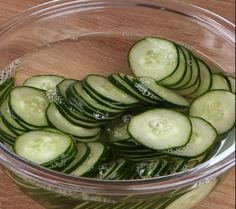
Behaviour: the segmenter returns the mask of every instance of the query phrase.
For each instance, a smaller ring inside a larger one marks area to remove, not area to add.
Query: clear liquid
[[[86,37],[69,39],[54,43],[53,43],[28,54],[15,60],[4,69],[0,70],[0,81],[8,78],[14,76],[16,85],[20,85],[28,78],[35,75],[44,75],[53,74],[63,76],[68,78],[81,80],[89,74],[93,74],[108,75],[114,72],[122,72],[131,74],[127,61],[127,54],[131,45],[135,42],[132,38],[101,36],[88,36]],[[227,135],[220,137],[219,141],[212,150],[208,158],[211,159],[216,156],[235,142]],[[214,72],[222,71],[219,67],[205,59]],[[58,100],[54,91],[47,93],[51,101]],[[142,169],[146,167],[142,165],[140,171],[142,176],[146,171]],[[39,197],[37,193],[35,197]],[[50,199],[50,197],[45,199]]]

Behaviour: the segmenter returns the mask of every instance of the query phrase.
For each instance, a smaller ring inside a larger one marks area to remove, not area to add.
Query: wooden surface
[[[231,209],[235,208],[235,201],[234,196],[235,188],[234,184],[235,180],[235,171],[234,169],[230,171],[225,180],[209,197],[194,209]],[[0,170],[0,209],[43,209],[27,197],[24,194],[17,190],[15,186],[5,177]],[[184,0],[187,2],[193,3],[197,5],[208,9],[220,15],[225,17],[233,22],[235,22],[234,18],[235,14],[234,7],[235,1],[233,0]],[[38,3],[46,2],[46,0],[0,0],[0,23],[6,20],[21,11]],[[180,207],[175,209],[181,209]]]

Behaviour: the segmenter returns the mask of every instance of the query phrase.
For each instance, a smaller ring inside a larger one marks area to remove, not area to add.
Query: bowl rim
[[[235,145],[232,146],[212,160],[206,162],[192,169],[179,173],[167,176],[149,179],[141,180],[113,181],[92,179],[92,178],[77,177],[64,174],[47,169],[34,164],[23,159],[12,152],[4,145],[0,143],[0,163],[11,170],[18,173],[40,182],[45,182],[56,187],[59,185],[74,191],[87,192],[91,192],[97,194],[111,195],[144,194],[161,192],[195,184],[197,184],[201,181],[206,182],[210,179],[214,178],[223,173],[235,165]],[[37,17],[37,16],[48,11],[53,11],[73,5],[84,7],[93,8],[98,7],[107,8],[119,6],[140,7],[146,7],[154,9],[160,9],[178,13],[184,15],[197,19],[216,28],[220,31],[227,41],[234,45],[235,41],[234,32],[235,24],[212,12],[192,4],[184,3],[179,0],[174,1],[155,0],[149,3],[144,0],[132,0],[128,2],[124,0],[102,0],[56,0],[37,5],[26,10],[13,17],[0,25],[0,37],[9,30],[33,16]],[[234,129],[230,134],[235,138]],[[171,6],[169,5],[171,1]]]

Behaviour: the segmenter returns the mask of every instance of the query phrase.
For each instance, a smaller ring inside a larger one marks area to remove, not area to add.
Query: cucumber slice
[[[143,89],[147,89],[150,93],[154,95],[154,97],[158,98],[157,101],[161,105],[166,105],[164,104],[176,106],[187,107],[190,105],[188,101],[183,97],[179,95],[173,91],[168,89],[163,86],[157,84],[154,79],[148,78],[138,78],[134,80],[136,81],[135,85],[138,90]]]
[[[77,154],[74,158],[72,162],[66,167],[64,169],[62,172],[66,173],[70,173],[71,172],[80,165],[81,165],[88,156],[90,152],[90,149],[86,144],[82,143],[78,143],[77,146]]]
[[[182,196],[173,202],[168,206],[164,209],[175,209],[179,208],[184,209],[189,209],[193,207],[211,193],[217,184],[219,182],[216,180],[214,180],[209,183],[202,185],[195,189]]]
[[[0,92],[6,88],[8,88],[8,87],[13,85],[14,81],[14,80],[13,76],[12,78],[10,78],[6,80],[0,80]]]
[[[105,100],[111,103],[119,106],[120,105],[127,105],[129,106],[137,103],[138,102],[137,99],[134,98],[118,88],[114,85],[106,78],[102,76],[96,75],[90,75],[86,77],[84,81],[90,88],[93,91]]]
[[[91,128],[89,129],[74,125],[71,123],[64,117],[60,113],[57,108],[55,104],[51,103],[48,108],[46,112],[47,112],[47,117],[49,122],[55,127],[63,132],[67,133],[80,138],[91,138],[97,135],[102,130],[99,128]]]
[[[9,129],[3,121],[2,117],[1,116],[0,114],[0,132],[2,132],[6,135],[7,135],[12,138],[17,138],[17,136],[13,131],[12,133],[11,129]]]
[[[129,106],[123,105],[120,104],[118,107],[117,103],[113,104],[115,103],[110,102],[99,95],[88,86],[85,81],[82,81],[82,87],[83,89],[86,93],[100,104],[108,107],[114,109],[125,110],[129,108]]]
[[[219,135],[231,130],[235,123],[235,96],[236,95],[231,92],[224,90],[212,90],[197,98],[191,105],[189,110],[189,114],[192,116],[200,117],[211,123],[216,129]]]
[[[133,82],[132,80],[132,84],[128,83],[125,79],[126,79],[126,75],[124,74],[118,73],[120,74],[113,74],[108,77],[109,80],[116,86],[128,94],[140,101],[147,103],[152,103],[156,104],[153,101],[145,97],[133,87]]]
[[[90,176],[94,174],[98,168],[98,167],[102,161],[103,161],[106,156],[106,150],[105,146],[101,143],[97,142],[92,142],[87,144],[90,149],[90,153],[88,157],[85,159],[83,163],[70,173],[71,175],[80,176]]]
[[[0,104],[3,102],[8,95],[14,83],[14,79],[12,78],[9,79],[4,81],[0,81],[1,82],[2,82],[0,85]]]
[[[182,158],[170,158],[171,162],[170,166],[166,172],[165,175],[169,175],[177,173],[182,168],[186,161],[186,159]]]
[[[189,142],[192,130],[192,126],[189,118],[183,114],[179,112],[171,110],[165,109],[154,109],[145,112],[136,116],[132,117],[128,127],[128,131],[133,138],[143,145],[153,149],[160,150],[179,147],[186,145]]]
[[[32,87],[44,90],[48,90],[55,89],[55,88],[59,83],[65,79],[65,78],[60,76],[54,75],[36,75],[38,76],[34,76],[26,80],[23,85],[25,86]]]
[[[202,61],[198,59],[197,60],[199,64],[200,70],[200,85],[196,92],[192,93],[194,94],[189,95],[189,97],[194,98],[198,97],[205,93],[211,88],[212,82],[212,73],[209,67]]]
[[[11,115],[8,104],[8,99],[5,99],[3,103],[1,104],[0,111],[2,115],[2,116],[4,119],[5,120],[15,129],[23,131],[27,130],[19,124],[16,119],[17,118],[12,118],[15,116]]]
[[[11,91],[9,101],[9,106],[10,110],[17,118],[17,119],[21,120],[25,123],[35,127],[44,127],[48,125],[47,119],[46,116],[46,110],[49,104],[49,101],[46,95],[45,91],[30,87],[16,87]]]
[[[62,81],[56,86],[57,91],[62,98],[67,104],[68,102],[68,101],[67,97],[66,92],[69,86],[74,83],[78,81],[76,80],[70,79],[66,79]]]
[[[97,178],[104,179],[117,167],[117,161],[113,161],[99,165],[98,169],[98,173]]]
[[[179,47],[177,47],[178,51],[179,59],[179,63],[178,67],[175,72],[166,78],[160,81],[159,84],[166,86],[171,86],[175,85],[183,80],[184,77],[187,69],[185,56],[181,48]]]
[[[228,79],[230,83],[231,89],[232,92],[235,93],[235,78],[231,76],[227,76]]]
[[[181,48],[184,54],[186,61],[185,63],[186,71],[184,76],[183,79],[176,84],[171,86],[172,89],[176,89],[183,88],[191,81],[192,74],[191,63],[191,59],[189,51],[184,47],[182,46],[177,46]]]
[[[88,95],[83,89],[80,82],[78,82],[74,84],[73,85],[76,94],[79,98],[83,99],[84,102],[95,109],[99,111],[103,111],[107,112],[111,114],[116,114],[122,112],[122,110],[113,109],[100,104],[95,100]],[[82,106],[84,104],[78,104]]]
[[[123,159],[118,159],[117,161],[117,165],[115,169],[107,176],[106,177],[105,179],[110,180],[120,179],[122,174],[126,171],[129,166],[129,164],[127,160]]]
[[[126,88],[128,87],[127,91],[128,90],[129,92],[129,87],[130,89],[131,87],[131,91],[130,93],[135,95],[133,96],[137,98],[137,99],[142,101],[143,102],[152,104],[156,104],[156,102],[157,101],[153,100],[158,98],[154,98],[150,97],[153,95],[149,95],[145,94],[148,92],[144,92],[138,91],[134,85],[135,84],[134,79],[135,77],[128,75],[123,74],[125,73],[120,73],[118,74],[120,78],[124,81],[124,86],[125,84]]]
[[[24,134],[18,137],[15,143],[14,148],[16,154],[30,161],[43,166],[47,165],[58,164],[54,168],[58,168],[64,166],[65,162],[64,161],[68,161],[68,158],[74,157],[74,153],[68,156],[68,150],[70,150],[74,143],[71,137],[65,134],[54,132],[41,130],[39,131],[32,131]]]
[[[215,143],[218,135],[216,129],[208,122],[201,118],[194,117],[190,117],[193,129],[191,137],[189,143],[185,146],[177,149],[173,149],[164,151],[165,153],[178,156],[192,157],[196,157],[201,155],[210,149]]]
[[[102,122],[98,122],[94,120],[95,121],[90,122],[84,121],[77,118],[75,118],[68,114],[67,113],[64,109],[64,108],[59,105],[55,104],[55,105],[57,109],[63,117],[64,117],[72,124],[76,126],[78,126],[86,128],[93,128],[101,126],[104,123]]]
[[[197,166],[199,164],[198,160],[192,160],[194,161],[190,160],[186,162],[185,162],[181,168],[180,168],[178,172],[182,172],[193,168]]]
[[[154,176],[155,177],[163,176],[169,168],[170,166],[170,165],[169,161],[165,158],[161,159],[161,166],[157,171]]]
[[[191,80],[184,86],[180,88],[180,90],[184,90],[189,91],[188,89],[192,90],[192,94],[193,92],[194,87],[192,86],[196,86],[199,79],[200,71],[200,69],[197,61],[193,54],[189,51],[188,51],[190,56],[189,63],[189,64],[191,68]]]
[[[131,117],[130,115],[125,115],[118,121],[114,121],[114,123],[107,128],[108,132],[108,137],[110,142],[112,143],[114,142],[127,140],[131,137],[130,136],[128,132],[128,124]]]
[[[214,74],[212,78],[212,83],[211,90],[215,90],[219,89],[226,90],[230,91],[231,90],[231,86],[227,79],[226,78],[223,74]]]
[[[145,178],[143,179],[150,178],[154,177],[158,170],[160,170],[162,166],[162,161],[159,159],[155,159],[157,160],[148,161],[144,161],[137,163],[136,170],[137,173],[140,178]]]
[[[129,52],[128,59],[130,68],[135,76],[148,77],[152,76],[157,82],[169,76],[174,73],[178,66],[179,62],[178,52],[177,48],[174,43],[164,39],[160,38],[146,38],[139,41],[132,46]]]

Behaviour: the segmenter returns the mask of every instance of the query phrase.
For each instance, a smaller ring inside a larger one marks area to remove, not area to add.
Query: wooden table
[[[193,209],[231,209],[235,208],[235,201],[234,197],[235,187],[234,183],[235,181],[235,171],[233,168],[228,174],[224,182],[204,201]],[[21,192],[5,177],[0,170],[0,209],[43,209],[30,199]],[[235,22],[234,18],[235,14],[234,7],[235,1],[233,0],[184,0],[186,1],[208,9],[234,22]],[[23,10],[36,4],[46,2],[46,0],[0,0],[0,23],[15,15],[17,13]],[[181,209],[180,207],[175,209]]]

